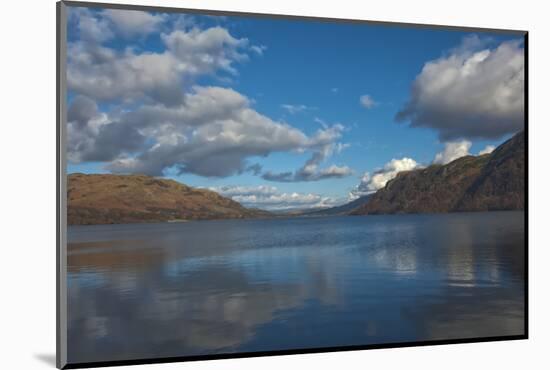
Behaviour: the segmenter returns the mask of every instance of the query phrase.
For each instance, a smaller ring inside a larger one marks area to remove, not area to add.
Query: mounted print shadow
[[[64,2],[58,4],[58,191],[58,367],[83,367],[436,344],[527,338],[526,58],[527,32],[161,8]]]

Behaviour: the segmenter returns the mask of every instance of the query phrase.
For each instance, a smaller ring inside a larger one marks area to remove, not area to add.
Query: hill
[[[432,165],[426,168],[400,173],[372,196],[367,203],[352,211],[351,215],[407,213],[428,213],[466,211],[521,210],[525,205],[524,179],[525,169],[525,138],[523,130],[495,149],[492,153],[479,156],[465,156],[445,165]]]
[[[247,218],[264,217],[268,216],[270,212],[246,208],[234,201],[209,190],[193,188],[175,181],[142,175],[84,174],[69,174],[68,179],[68,225],[75,225],[129,223],[179,221],[204,219]]]

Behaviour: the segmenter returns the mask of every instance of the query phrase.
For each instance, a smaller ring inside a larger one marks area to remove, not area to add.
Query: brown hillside
[[[203,189],[196,189],[172,180],[161,179],[143,175],[81,174],[70,174],[68,178],[68,225],[155,222],[192,220],[201,219],[246,218],[267,216],[268,212],[249,209],[230,199],[224,197],[215,192]]]
[[[399,173],[397,177],[386,184],[385,188],[381,189],[372,196],[367,203],[352,211],[352,215],[375,214],[411,213],[429,213],[463,211],[510,210],[524,209],[525,202],[524,183],[524,133],[520,132],[489,154],[478,156],[469,156],[460,158],[446,165],[432,165],[427,168]]]

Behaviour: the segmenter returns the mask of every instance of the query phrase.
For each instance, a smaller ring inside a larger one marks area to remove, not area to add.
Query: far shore
[[[409,213],[397,213],[354,215],[345,214],[325,215],[291,214],[275,214],[270,217],[228,218],[195,219],[180,219],[161,221],[162,220],[127,223],[115,223],[93,224],[68,224],[67,227],[72,227],[112,225],[133,225],[156,224],[166,224],[211,221],[220,221],[255,220],[263,220],[299,218],[319,218],[342,217],[352,217],[356,218],[365,217],[396,216],[409,216],[416,215],[421,216],[426,215],[469,214],[491,213],[512,212],[524,212],[524,209],[512,209],[508,210],[499,210],[477,211],[464,211],[442,212]]]

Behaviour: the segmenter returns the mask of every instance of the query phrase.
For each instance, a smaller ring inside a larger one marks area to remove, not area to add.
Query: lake
[[[405,215],[234,220],[122,225],[72,226],[68,228],[68,359],[70,363],[274,350],[296,349],[524,334],[524,212],[488,212],[429,215]]]

